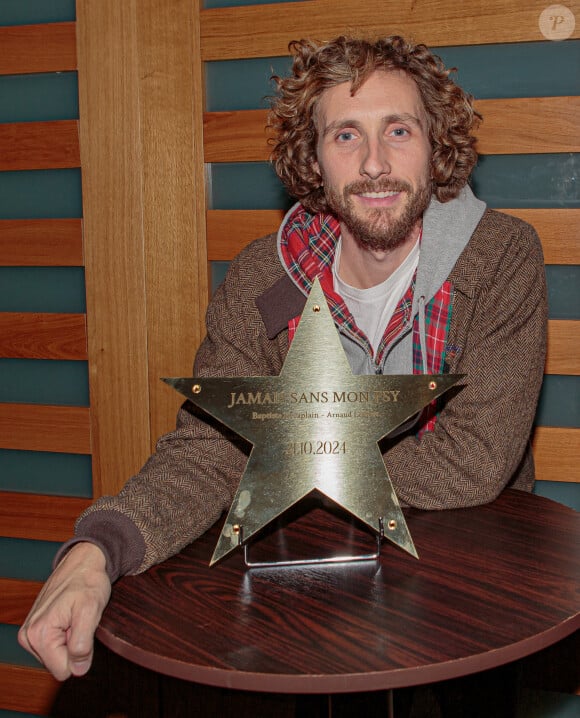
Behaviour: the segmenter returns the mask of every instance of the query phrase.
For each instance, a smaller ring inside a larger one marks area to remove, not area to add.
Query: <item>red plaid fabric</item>
[[[426,339],[427,351],[427,366],[423,368],[423,361],[421,356],[419,330],[418,321],[414,325],[413,358],[413,369],[415,374],[423,373],[436,374],[442,373],[445,361],[446,345],[447,336],[451,319],[452,295],[452,282],[446,281],[425,308]]]
[[[299,204],[288,218],[283,228],[280,247],[283,260],[294,281],[308,294],[311,289],[314,279],[318,277],[334,320],[345,331],[357,339],[372,356],[372,348],[366,336],[357,326],[343,299],[334,291],[332,269],[337,241],[340,236],[340,224],[333,216],[319,213],[312,216]],[[299,320],[299,316],[289,322],[289,339],[292,340]]]
[[[453,288],[451,282],[446,281],[425,308],[426,348],[426,360],[427,366],[423,368],[423,360],[421,354],[419,328],[419,323],[416,319],[413,328],[413,374],[419,374],[423,373],[436,374],[444,373],[446,353],[446,344],[451,318]],[[438,401],[433,401],[422,413],[418,435],[420,436],[426,431],[432,431],[435,425],[438,411]]]
[[[308,213],[301,205],[297,206],[288,218],[281,233],[281,256],[292,278],[306,293],[310,292],[313,280],[318,277],[335,321],[343,330],[352,336],[373,356],[373,350],[367,337],[358,327],[342,298],[334,291],[332,269],[337,241],[340,236],[340,226],[338,221],[330,215]],[[413,373],[443,373],[447,335],[451,319],[452,284],[446,281],[425,308],[427,367],[423,366],[417,317],[413,323]],[[415,277],[393,313],[376,353],[375,362],[380,365],[393,343],[410,324],[415,282]],[[423,413],[420,432],[432,430],[436,420],[436,406],[429,406]],[[289,321],[289,342],[293,340],[300,316]]]

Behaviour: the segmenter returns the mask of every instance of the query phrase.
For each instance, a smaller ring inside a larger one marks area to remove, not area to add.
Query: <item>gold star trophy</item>
[[[456,375],[353,375],[320,285],[316,279],[279,376],[216,378],[167,378],[163,380],[198,406],[253,444],[246,468],[219,537],[210,566],[240,546],[247,548],[249,539],[261,529],[311,493],[318,491],[368,526],[378,538],[379,549],[384,536],[417,558],[417,554],[377,443],[455,384],[460,377]]]

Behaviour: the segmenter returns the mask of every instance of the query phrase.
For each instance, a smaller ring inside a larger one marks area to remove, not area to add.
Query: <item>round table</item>
[[[540,650],[573,633],[580,625],[580,514],[551,500],[508,489],[493,503],[479,507],[433,512],[406,510],[406,520],[420,557],[418,561],[391,543],[383,543],[380,559],[353,563],[246,569],[241,550],[210,568],[208,564],[219,534],[218,524],[176,556],[140,575],[123,578],[116,584],[96,636],[115,653],[156,672],[202,684],[252,691],[286,693],[337,693],[371,691],[423,684],[462,676],[511,662]],[[284,516],[283,525],[271,527],[252,548],[252,561],[367,552],[374,539],[367,530],[328,507],[316,505],[305,512],[298,509]]]

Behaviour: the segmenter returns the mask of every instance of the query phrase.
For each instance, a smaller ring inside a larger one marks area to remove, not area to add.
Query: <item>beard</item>
[[[332,212],[347,228],[359,246],[372,251],[386,251],[394,249],[402,244],[412,231],[428,206],[432,195],[432,189],[428,182],[419,185],[415,190],[407,182],[385,179],[374,182],[368,181],[356,181],[345,186],[342,193],[332,187],[325,187],[325,194],[328,205]],[[389,208],[375,208],[357,213],[351,196],[366,192],[383,192],[385,191],[406,192],[405,203],[399,216],[395,215],[396,210]]]

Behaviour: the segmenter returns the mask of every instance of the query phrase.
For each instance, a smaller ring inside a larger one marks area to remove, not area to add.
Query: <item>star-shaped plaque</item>
[[[387,538],[416,557],[416,551],[377,443],[455,384],[459,377],[451,375],[353,375],[320,285],[316,279],[304,309],[299,325],[279,376],[219,378],[172,378],[164,380],[201,408],[252,443],[253,448],[211,560],[211,565],[239,546],[241,529],[244,543],[274,519],[315,490],[328,497],[378,534],[383,526]]]

